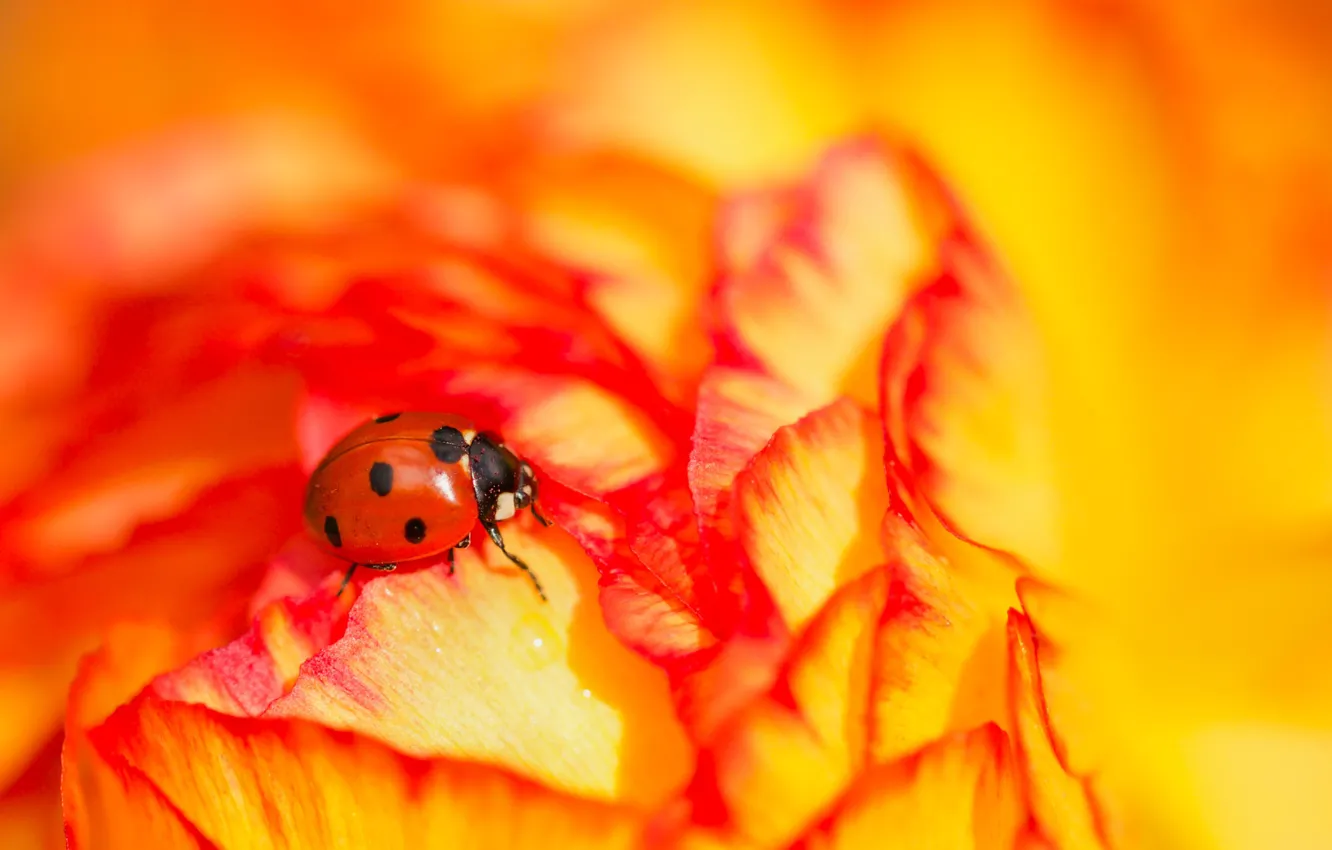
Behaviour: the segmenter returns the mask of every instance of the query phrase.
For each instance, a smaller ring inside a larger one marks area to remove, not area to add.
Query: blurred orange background
[[[1077,690],[1091,710],[1089,738],[1116,742],[1108,778],[1163,847],[1332,847],[1332,622],[1325,613],[1332,595],[1332,417],[1328,389],[1332,229],[1332,5],[1304,0],[1207,4],[1129,0],[970,2],[636,2],[604,0],[257,4],[14,0],[0,14],[0,248],[11,261],[0,268],[0,493],[11,500],[39,485],[47,459],[78,425],[67,413],[100,354],[88,341],[115,298],[181,285],[173,275],[251,227],[324,222],[356,200],[422,181],[495,186],[530,213],[531,232],[558,254],[637,274],[662,273],[701,289],[708,270],[630,224],[598,225],[616,204],[613,175],[567,165],[582,156],[629,153],[661,163],[698,203],[801,172],[832,140],[873,127],[906,141],[935,164],[996,246],[1035,312],[1051,364],[1054,473],[1061,496],[1057,543],[1039,565],[1043,575],[1095,602],[1115,631],[1078,637]],[[55,745],[65,690],[78,657],[120,613],[109,608],[46,653],[5,637],[0,650],[0,846],[60,846]],[[7,527],[6,551],[56,550],[51,574],[0,575],[0,590],[60,594],[56,581],[112,542],[69,542],[63,523],[120,509],[85,503]],[[104,160],[141,150],[140,176],[97,188],[116,210],[111,230],[46,213]],[[238,152],[235,170],[175,184],[153,152],[184,138]],[[165,509],[118,477],[103,498],[146,516]],[[0,608],[12,625],[32,616],[18,594]],[[463,223],[487,226],[481,209]],[[264,456],[225,461],[263,466]]]

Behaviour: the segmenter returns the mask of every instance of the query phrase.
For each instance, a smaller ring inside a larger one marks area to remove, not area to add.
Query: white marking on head
[[[503,492],[498,495],[494,519],[498,521],[506,520],[514,516],[515,512],[515,494],[511,492]]]
[[[521,490],[530,497],[532,494],[532,486],[529,484],[525,484]]]

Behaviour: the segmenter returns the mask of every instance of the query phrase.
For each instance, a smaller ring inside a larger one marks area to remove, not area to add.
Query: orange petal
[[[295,402],[295,383],[290,375],[259,369],[242,369],[219,379],[191,386],[175,398],[161,399],[138,419],[128,423],[91,422],[89,427],[107,426],[93,444],[81,437],[51,473],[51,482],[31,491],[12,506],[14,527],[4,556],[12,571],[26,576],[56,574],[70,570],[83,557],[123,549],[139,527],[179,515],[209,487],[265,469],[284,466],[295,457],[295,446],[288,425]],[[255,417],[253,410],[264,410],[266,415]]]
[[[80,655],[94,647],[101,631],[122,619],[169,616],[182,627],[214,619],[238,619],[251,585],[237,578],[279,546],[297,520],[292,506],[298,504],[299,482],[293,472],[281,471],[251,476],[210,488],[183,514],[139,529],[126,549],[87,560],[75,572],[9,587],[0,597],[0,683],[8,706],[0,742],[0,774],[22,768],[36,747],[58,728],[65,695]],[[31,639],[36,633],[47,636],[39,642]]]
[[[883,348],[882,379],[885,428],[894,461],[901,463],[914,497],[922,499],[954,533],[1047,568],[1057,560],[1059,517],[1047,407],[1047,376],[1034,326],[1010,284],[975,245],[960,236],[946,243],[941,277],[911,298]]]
[[[792,630],[798,630],[819,610],[836,589],[885,561],[879,533],[889,503],[883,470],[883,441],[877,419],[847,399],[810,414],[794,425],[783,427],[736,480],[734,496],[743,548]]]
[[[70,691],[61,759],[64,772],[62,791],[65,822],[73,843],[86,836],[109,836],[128,829],[138,830],[146,840],[158,836],[165,847],[168,839],[179,840],[184,847],[200,845],[191,841],[192,829],[142,776],[113,773],[91,750],[86,731],[102,723],[114,710],[150,682],[151,677],[178,664],[219,637],[220,624],[185,630],[159,624],[121,625],[111,630],[98,650],[84,659]],[[108,805],[108,796],[122,799],[123,805]]]
[[[211,850],[219,846],[205,838],[177,807],[140,771],[121,763],[110,767],[100,761],[94,766],[85,766],[80,775],[69,777],[68,782],[78,781],[81,794],[92,801],[81,814],[82,820],[75,822],[66,814],[66,834],[69,848],[173,848]]]
[[[888,597],[888,580],[883,570],[876,570],[842,587],[812,621],[794,649],[784,671],[771,691],[725,722],[712,747],[701,754],[699,768],[689,793],[690,820],[737,844],[751,843],[761,846],[784,846],[803,832],[844,791],[864,764],[870,725],[864,708],[870,685],[874,630]],[[664,814],[666,830],[678,812]]]
[[[850,790],[826,823],[806,837],[801,850],[879,850],[929,848],[968,850],[1010,847],[1021,821],[1021,802],[1008,738],[998,726],[991,724],[938,741],[910,756],[866,771]]]
[[[1101,850],[1108,845],[1087,791],[1082,781],[1066,772],[1057,757],[1050,731],[1037,657],[1038,650],[1027,617],[1010,610],[1007,629],[1010,658],[1010,678],[1011,720],[1027,804],[1040,833],[1059,848]]]
[[[439,568],[371,580],[353,608],[343,637],[305,663],[289,692],[264,709],[267,717],[299,717],[372,735],[418,757],[446,755],[497,763],[556,787],[607,798],[656,801],[684,779],[689,753],[682,731],[672,714],[665,676],[622,647],[606,630],[596,604],[596,576],[591,564],[571,540],[551,528],[534,531],[512,526],[504,530],[507,545],[531,564],[551,602],[540,603],[528,578],[487,544],[461,552],[453,578]]]
[[[900,757],[949,732],[966,730],[991,721],[1006,723],[1006,653],[1003,635],[1004,613],[1016,598],[1009,584],[984,585],[937,554],[922,536],[895,515],[889,515],[884,526],[885,541],[894,558],[889,570],[893,583],[884,619],[879,628],[872,702],[873,719],[872,758],[881,762]]]
[[[61,775],[60,740],[53,738],[22,774],[0,794],[0,846],[38,850],[57,850],[66,846],[65,839],[61,829],[61,800],[60,789]]]
[[[717,290],[717,306],[722,327],[721,358],[754,365],[823,404],[844,393],[871,407],[878,402],[878,358],[883,337],[919,278],[934,266],[934,239],[930,215],[931,198],[920,195],[913,165],[875,138],[835,147],[806,181],[788,192],[738,199],[724,216],[721,236],[724,276]],[[801,342],[817,338],[814,348]]]
[[[232,718],[199,706],[144,698],[133,702],[92,733],[93,741],[112,772],[125,779],[135,804],[144,786],[129,781],[138,776],[208,840],[223,847],[338,845],[387,847],[632,847],[641,827],[638,817],[626,808],[561,795],[495,768],[444,760],[419,760],[397,753],[372,738],[336,732],[299,720]],[[123,799],[106,787],[108,808],[118,808]],[[128,840],[131,836],[113,833],[95,837]]]

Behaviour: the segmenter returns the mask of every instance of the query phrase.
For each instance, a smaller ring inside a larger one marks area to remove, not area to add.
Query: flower
[[[105,36],[105,114],[40,83],[65,31],[37,13],[13,62],[33,84],[9,172],[179,116],[262,106],[290,117],[216,120],[79,173],[18,214],[0,261],[10,324],[3,389],[12,446],[7,477],[3,682],[14,721],[0,743],[0,776],[15,777],[54,731],[71,667],[88,650],[65,709],[63,808],[75,846],[123,836],[167,846],[238,846],[438,835],[442,843],[854,846],[865,843],[1102,847],[1317,845],[1328,830],[1310,797],[1323,765],[1319,584],[1327,458],[1315,388],[1324,328],[1309,307],[1330,259],[1316,225],[1330,198],[1317,15],[1287,9],[1206,17],[1182,8],[834,4],[783,9],[740,2],[549,10],[538,4],[416,7],[327,19],[317,39],[289,37],[309,21],[260,10],[182,15],[165,54],[132,25],[146,10],[116,8]],[[451,581],[434,569],[379,578],[338,600],[334,570],[293,533],[301,479],[324,446],[366,413],[438,403],[498,426],[539,468],[557,531],[511,531],[553,592],[546,608],[485,548],[470,551]],[[205,51],[199,103],[161,106],[137,73],[183,45]],[[502,74],[478,74],[478,49],[494,31],[523,46]],[[934,167],[862,126],[886,119],[912,136]],[[378,40],[405,45],[384,68],[364,67]],[[51,779],[35,768],[14,787],[18,806]],[[55,611],[71,622],[34,642]],[[717,245],[702,237],[717,210]]]

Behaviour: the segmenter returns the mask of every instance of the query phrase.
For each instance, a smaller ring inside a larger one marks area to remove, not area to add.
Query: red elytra
[[[382,415],[362,424],[332,447],[310,476],[303,515],[311,536],[327,553],[352,562],[343,583],[343,589],[358,566],[391,571],[400,563],[446,555],[452,573],[453,549],[466,548],[478,522],[504,554],[530,576],[543,601],[546,596],[528,565],[507,550],[497,524],[515,516],[520,509],[528,507],[543,524],[550,525],[535,509],[538,487],[531,466],[512,452],[493,434],[481,433],[464,417],[449,413],[411,412]]]

